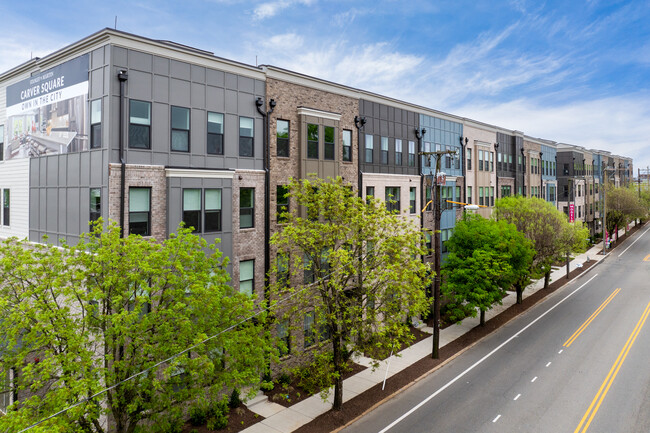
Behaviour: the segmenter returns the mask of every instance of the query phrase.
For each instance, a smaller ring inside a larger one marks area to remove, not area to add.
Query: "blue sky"
[[[607,150],[634,158],[634,168],[650,166],[650,1],[562,1],[464,1],[399,1],[251,0],[122,1],[12,2],[1,0],[0,9],[4,29],[0,38],[0,72],[36,56],[42,56],[108,26],[113,28],[117,14],[117,29],[156,39],[171,40],[213,52],[217,55],[250,64],[271,64],[433,108],[523,132],[531,136]]]

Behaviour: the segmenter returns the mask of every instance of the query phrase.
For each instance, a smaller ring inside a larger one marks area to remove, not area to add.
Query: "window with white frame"
[[[151,236],[151,215],[150,211],[151,205],[151,188],[147,187],[129,187],[129,234],[134,234],[144,236]]]
[[[240,262],[239,289],[240,292],[248,295],[252,295],[254,290],[254,260],[244,260]]]
[[[101,140],[102,103],[102,99],[97,99],[90,102],[90,148],[101,148],[102,145]]]
[[[368,163],[373,163],[373,151],[374,149],[373,136],[369,134],[366,134],[365,139],[365,162]]]
[[[207,112],[207,153],[215,155],[224,155],[224,150],[223,144],[224,136],[224,127],[223,113]]]

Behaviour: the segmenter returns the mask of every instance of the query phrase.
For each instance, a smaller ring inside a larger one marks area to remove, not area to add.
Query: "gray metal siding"
[[[415,135],[415,131],[419,126],[419,116],[413,112],[366,100],[360,100],[360,115],[366,118],[366,123],[361,132],[361,139],[359,143],[359,156],[361,160],[361,168],[362,172],[418,175],[417,161],[414,167],[408,167],[408,141],[415,141],[417,154],[418,150],[418,141]],[[373,164],[365,163],[365,134],[373,134]],[[388,164],[381,164],[381,136],[388,137]],[[395,165],[395,139],[402,139],[402,165]]]
[[[263,120],[256,109],[255,100],[259,97],[265,98],[265,86],[263,81],[119,47],[111,46],[113,62],[111,78],[112,82],[110,127],[113,132],[119,130],[119,84],[116,73],[123,69],[128,71],[128,80],[126,85],[125,130],[126,163],[131,164],[150,164],[171,167],[223,169],[263,169]],[[128,99],[136,99],[152,103],[151,138],[151,149],[128,149]],[[172,105],[190,109],[190,149],[188,153],[171,151],[170,138],[170,109]],[[207,133],[207,111],[224,113],[224,155],[207,155]],[[239,120],[240,116],[254,118],[254,157],[239,157]],[[112,134],[110,142],[111,162],[119,162],[119,134]]]
[[[102,140],[103,148],[76,153],[58,154],[39,157],[30,159],[30,177],[29,181],[30,193],[29,240],[42,242],[44,234],[48,236],[50,243],[60,244],[60,239],[72,244],[77,242],[81,233],[87,232],[90,213],[89,198],[91,188],[101,188],[101,214],[105,220],[108,215],[108,152],[106,144],[109,136],[108,120],[110,107],[108,98],[110,82],[107,78],[109,69],[110,53],[108,46],[103,46],[91,52],[89,58],[89,87],[88,104],[93,100],[101,98],[103,102],[102,111]]]

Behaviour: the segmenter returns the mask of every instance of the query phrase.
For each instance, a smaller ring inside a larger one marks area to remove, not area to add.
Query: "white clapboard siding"
[[[20,238],[28,238],[29,234],[29,170],[30,162],[29,158],[18,159],[0,162],[0,189],[10,189],[10,226],[3,226],[0,218],[0,238],[5,238],[13,236]],[[0,215],[2,212],[2,197],[0,194]]]

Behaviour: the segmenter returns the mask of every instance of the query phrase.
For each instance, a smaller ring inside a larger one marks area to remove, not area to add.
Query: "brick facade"
[[[167,237],[166,229],[167,225],[167,182],[165,168],[161,166],[155,166],[127,164],[125,176],[124,223],[124,232],[129,234],[129,187],[151,187],[151,195],[150,211],[151,215],[151,236],[156,239],[162,240]],[[121,164],[109,164],[109,195],[108,199],[109,213],[109,220],[119,222],[119,215],[121,191]]]

